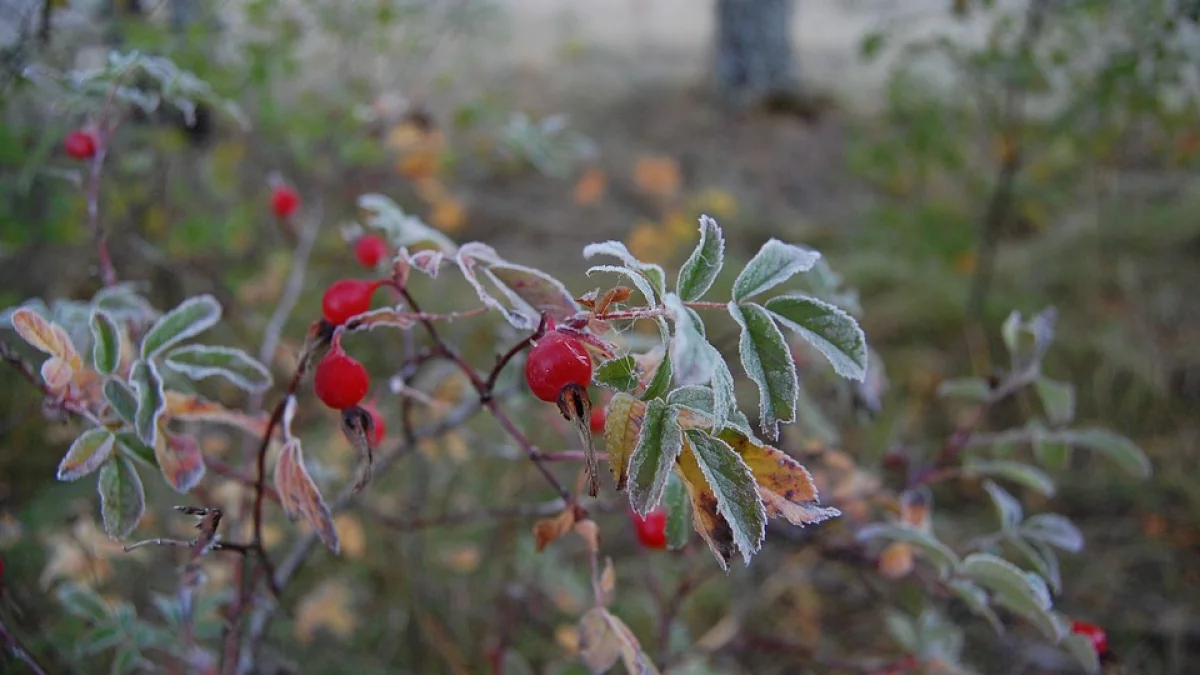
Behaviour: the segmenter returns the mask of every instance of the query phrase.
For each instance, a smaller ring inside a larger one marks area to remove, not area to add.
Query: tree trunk
[[[800,88],[790,34],[795,0],[716,0],[716,45],[715,66],[717,82],[724,97],[737,106],[758,105],[799,98]]]

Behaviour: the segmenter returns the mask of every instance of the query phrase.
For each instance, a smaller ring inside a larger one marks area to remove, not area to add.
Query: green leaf
[[[1057,381],[1040,376],[1035,382],[1035,388],[1040,399],[1048,421],[1054,426],[1061,426],[1069,424],[1073,421],[1075,414],[1075,390],[1071,384]]]
[[[154,448],[147,446],[134,432],[124,431],[116,434],[116,445],[123,455],[144,465],[155,470],[159,468]]]
[[[666,533],[669,549],[676,550],[682,548],[688,541],[691,530],[689,499],[685,486],[681,478],[672,471],[669,478],[664,497],[664,503],[667,513]]]
[[[57,479],[61,481],[73,481],[83,477],[97,470],[112,454],[115,439],[112,433],[106,429],[98,428],[93,428],[84,432],[74,441],[58,467],[57,474]]]
[[[676,458],[683,447],[683,432],[678,419],[678,409],[668,405],[659,398],[647,401],[642,425],[630,463],[629,493],[631,506],[640,515],[645,516],[655,509],[661,501],[666,487],[668,477]]]
[[[1128,438],[1105,429],[1093,428],[1067,431],[1055,436],[1055,440],[1061,439],[1074,446],[1082,446],[1107,457],[1113,461],[1124,471],[1140,478],[1148,478],[1152,472],[1151,464],[1143,451]]]
[[[937,396],[944,398],[957,398],[981,403],[989,400],[993,394],[987,381],[982,378],[960,378],[941,381],[937,390]]]
[[[145,498],[142,483],[132,463],[122,455],[116,455],[104,464],[100,471],[98,485],[101,502],[101,510],[105,530],[109,537],[118,540],[126,539],[137,526],[144,512]]]
[[[646,299],[648,307],[656,307],[659,305],[657,295],[649,283],[644,276],[634,271],[627,268],[613,265],[599,265],[591,267],[587,271],[587,275],[590,276],[596,273],[605,272],[616,274],[624,277],[630,280]]]
[[[1020,532],[1025,538],[1047,544],[1069,552],[1079,552],[1084,547],[1084,537],[1080,530],[1066,517],[1056,513],[1046,513],[1033,515],[1021,525]]]
[[[159,421],[166,408],[166,399],[161,378],[153,361],[139,360],[134,363],[131,369],[130,378],[138,400],[134,425],[136,433],[143,442],[152,447],[156,446],[159,429]]]
[[[676,291],[684,301],[697,301],[711,288],[723,266],[725,244],[721,229],[715,220],[703,214],[700,218],[700,239],[696,247],[681,268],[678,277]]]
[[[1052,606],[1051,595],[1044,581],[1036,575],[1028,573],[1008,561],[988,553],[973,553],[964,558],[959,568],[959,573],[964,577],[981,585],[1009,603],[1012,608],[1023,612],[1024,609],[1039,609],[1047,612]]]
[[[694,385],[686,385],[675,389],[667,396],[667,402],[672,405],[699,413],[710,418],[715,418],[715,389],[706,386]],[[730,425],[747,436],[752,436],[749,420],[738,410],[734,409],[729,419],[721,422],[717,431]]]
[[[877,523],[865,527],[859,530],[857,537],[860,541],[881,537],[889,540],[906,542],[915,546],[940,570],[943,575],[956,568],[960,565],[958,556],[948,547],[929,532],[897,523]]]
[[[1033,490],[1047,496],[1054,495],[1055,487],[1053,480],[1041,470],[1033,466],[1021,462],[1010,460],[970,460],[964,464],[964,471],[969,475],[1003,478]]]
[[[1019,525],[1023,517],[1023,508],[1017,499],[994,482],[987,479],[984,483],[984,488],[988,492],[995,507],[1003,530],[1010,531]]]
[[[671,311],[674,319],[674,331],[670,345],[670,351],[674,380],[681,385],[705,384],[712,378],[714,351],[708,348],[709,344],[701,331],[703,325],[693,311],[684,306],[678,295],[668,293],[664,298],[664,306]]]
[[[102,310],[93,310],[90,321],[93,340],[93,362],[97,371],[105,376],[111,374],[119,364],[121,355],[121,343],[119,330],[113,318]]]
[[[1054,552],[1046,547],[1015,536],[1009,538],[1009,542],[1030,564],[1033,568],[1048,584],[1055,593],[1061,593],[1062,583],[1060,568],[1058,559]]]
[[[113,624],[103,624],[85,634],[80,641],[80,648],[84,654],[92,655],[111,650],[127,641],[128,637],[121,626]]]
[[[789,295],[773,298],[766,302],[766,307],[782,325],[794,331],[828,359],[836,372],[843,377],[861,382],[865,381],[869,359],[865,335],[855,319],[847,313],[834,305],[811,297],[799,295]]]
[[[761,306],[752,303],[741,305],[731,302],[728,307],[730,313],[741,329],[739,346],[742,364],[748,376],[758,386],[760,397],[760,427],[765,435],[772,440],[779,438],[779,423],[790,423],[795,421],[799,384],[795,364],[790,350],[782,334],[772,319],[770,313]]]
[[[984,618],[1000,636],[1004,633],[1004,627],[1001,621],[990,605],[987,593],[977,585],[971,582],[959,579],[953,579],[946,583],[949,588],[973,613]]]
[[[599,384],[624,392],[629,392],[636,388],[639,383],[636,362],[632,355],[627,355],[623,357],[606,361],[596,368],[595,379]]]
[[[716,495],[718,511],[728,522],[732,530],[733,539],[747,565],[758,551],[764,538],[767,518],[765,508],[752,472],[744,460],[724,441],[698,430],[689,430],[685,433],[702,472],[709,486]]]
[[[221,306],[213,296],[207,294],[188,299],[161,317],[147,332],[141,344],[141,355],[143,360],[152,359],[166,349],[177,343],[198,335],[214,325],[220,320],[222,312]]]
[[[860,42],[859,47],[859,52],[861,57],[866,60],[870,60],[877,56],[886,44],[886,35],[878,31],[872,31],[864,36]]]
[[[737,301],[745,300],[770,289],[786,281],[796,274],[810,270],[820,258],[820,253],[814,250],[784,243],[776,239],[770,239],[760,249],[738,276],[733,285],[732,300]]]
[[[73,582],[68,581],[59,586],[57,592],[58,601],[70,614],[93,623],[101,623],[110,618],[111,610],[107,602],[92,589]]]
[[[272,385],[272,377],[266,366],[240,349],[226,347],[195,345],[188,345],[172,351],[166,358],[167,367],[196,381],[215,376],[223,378],[247,392],[261,393]]]
[[[1050,470],[1064,470],[1069,464],[1071,448],[1067,443],[1059,441],[1050,441],[1035,435],[1033,446],[1034,455],[1040,464]]]
[[[586,245],[583,251],[584,258],[590,258],[597,255],[606,255],[619,258],[626,268],[643,279],[653,288],[654,292],[646,298],[651,306],[656,306],[659,300],[665,292],[665,273],[662,267],[656,264],[643,262],[634,257],[622,243],[617,241],[607,241]]]
[[[1092,641],[1084,635],[1072,634],[1064,637],[1059,643],[1083,668],[1086,673],[1099,673],[1101,666],[1099,659]]]
[[[658,398],[665,395],[670,390],[672,379],[672,365],[671,352],[668,346],[665,352],[662,359],[657,368],[655,374],[647,386],[646,390],[642,395],[641,399],[647,401]]]
[[[130,425],[134,425],[137,416],[138,404],[137,398],[133,391],[122,381],[110,378],[104,384],[103,390],[106,400],[119,417]]]

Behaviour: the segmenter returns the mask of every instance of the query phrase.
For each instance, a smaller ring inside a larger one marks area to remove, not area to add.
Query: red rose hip
[[[72,158],[78,160],[85,160],[90,159],[96,154],[96,140],[93,134],[89,132],[77,130],[71,132],[65,137],[63,145],[65,153]]]
[[[271,197],[271,208],[276,217],[281,218],[287,218],[294,214],[299,207],[300,199],[298,192],[292,187],[285,185],[278,185],[273,189]]]
[[[373,401],[362,407],[370,414],[372,420],[373,430],[371,441],[372,446],[378,447],[386,435],[386,426],[382,416],[375,402]]]
[[[1083,621],[1077,620],[1073,620],[1071,630],[1073,634],[1081,635],[1089,640],[1098,656],[1104,655],[1108,650],[1108,639],[1105,630],[1098,625]]]
[[[579,340],[559,331],[553,331],[548,333],[535,344],[531,350],[526,364],[526,377],[528,385],[536,397],[546,402],[556,402],[562,389],[568,385],[573,384],[586,388],[591,381],[592,373],[591,358]]]
[[[339,345],[335,344],[317,366],[314,378],[314,389],[319,399],[329,407],[338,410],[343,410],[360,403],[366,395],[370,387],[369,375],[360,362],[346,354]]]
[[[385,282],[353,279],[344,279],[333,283],[327,289],[322,300],[322,308],[325,318],[335,326],[340,325],[350,318],[370,310],[372,294]]]
[[[660,508],[649,513],[644,519],[631,509],[629,513],[634,526],[637,537],[642,546],[651,549],[665,549],[667,544],[666,531],[667,513]]]
[[[357,239],[354,244],[354,252],[357,259],[362,266],[368,269],[374,269],[382,259],[388,256],[390,247],[384,238],[375,234],[366,234]]]
[[[606,416],[604,408],[599,405],[592,410],[590,421],[590,427],[591,431],[594,435],[603,434],[606,422]]]

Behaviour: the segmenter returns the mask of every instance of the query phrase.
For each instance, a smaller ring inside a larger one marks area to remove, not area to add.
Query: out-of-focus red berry
[[[355,279],[344,279],[335,282],[328,287],[324,294],[322,301],[322,308],[324,316],[334,326],[340,325],[353,316],[364,313],[370,309],[372,295],[384,281],[370,281]]]
[[[629,513],[634,526],[637,537],[642,546],[651,549],[666,549],[667,541],[666,532],[667,514],[663,509],[657,509],[648,514],[644,519],[631,509]]]
[[[606,420],[605,408],[598,406],[593,408],[590,419],[590,428],[593,435],[603,434],[604,431]]]
[[[374,269],[382,259],[388,256],[390,247],[384,238],[375,234],[367,234],[358,238],[354,244],[354,252],[357,259],[362,266],[368,269]]]
[[[1106,632],[1103,628],[1098,625],[1079,620],[1074,620],[1071,627],[1072,633],[1086,637],[1091,643],[1098,656],[1104,655],[1108,650],[1108,640]]]
[[[72,158],[78,160],[87,160],[93,158],[96,152],[97,145],[95,136],[90,131],[77,130],[71,132],[65,137],[63,145],[65,153]]]
[[[373,401],[362,406],[371,416],[373,424],[372,447],[378,447],[386,435],[386,425],[382,415],[379,410],[376,403]]]
[[[293,215],[299,207],[300,201],[300,197],[297,191],[292,187],[285,185],[278,185],[273,189],[271,197],[271,207],[273,212],[277,218],[287,218]]]

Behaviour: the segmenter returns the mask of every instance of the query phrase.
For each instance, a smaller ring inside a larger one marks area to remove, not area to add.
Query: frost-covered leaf
[[[580,655],[586,667],[595,675],[607,672],[621,659],[628,675],[658,675],[658,671],[652,660],[643,652],[639,642],[627,626],[618,618],[602,607],[594,607],[582,617],[579,625],[580,645]]]
[[[540,314],[544,312],[556,320],[562,321],[578,313],[580,309],[573,296],[558,280],[542,271],[506,262],[495,262],[488,266],[487,271],[493,281],[508,288],[536,312],[540,321]]]
[[[709,485],[694,454],[689,448],[679,454],[676,469],[685,486],[692,507],[693,527],[705,542],[723,570],[728,571],[730,563],[737,551],[731,526],[719,510],[715,493]]]
[[[166,415],[173,420],[222,424],[242,429],[252,436],[260,437],[265,433],[269,420],[265,414],[250,416],[242,412],[228,409],[216,402],[207,400],[195,395],[169,391],[166,394]]]
[[[93,296],[91,303],[96,309],[105,312],[117,321],[131,323],[135,325],[145,325],[156,319],[161,314],[139,292],[136,284],[131,282],[122,282],[115,285],[102,288]]]
[[[1053,427],[1069,424],[1073,421],[1075,414],[1075,390],[1071,384],[1054,380],[1044,377],[1039,377],[1035,382],[1035,388],[1040,399],[1047,419]]]
[[[1070,460],[1071,448],[1068,444],[1059,440],[1050,440],[1042,438],[1040,434],[1035,436],[1033,444],[1034,456],[1040,464],[1050,470],[1062,470],[1066,468]]]
[[[1094,644],[1086,635],[1071,634],[1064,637],[1059,643],[1080,665],[1086,673],[1092,674],[1099,673],[1101,667]]]
[[[715,220],[705,214],[700,217],[700,238],[698,244],[681,268],[678,277],[676,291],[684,301],[695,301],[701,299],[713,285],[723,266],[725,243],[721,229]]]
[[[745,434],[734,429],[725,429],[718,436],[739,456],[749,468],[754,478],[768,518],[781,517],[794,525],[814,524],[839,515],[839,509],[819,506],[819,495],[810,473],[802,465],[780,450],[756,442]]]
[[[1012,460],[970,460],[964,464],[964,470],[967,475],[1002,478],[1026,487],[1046,496],[1052,496],[1055,491],[1055,485],[1053,479],[1035,466]]]
[[[339,552],[340,544],[330,511],[305,465],[301,444],[298,439],[292,438],[283,445],[276,463],[274,473],[274,483],[280,497],[281,506],[291,519],[302,519],[311,526],[328,548],[335,553]]]
[[[858,531],[857,538],[862,541],[880,537],[894,541],[902,541],[912,544],[919,550],[944,574],[956,568],[959,564],[959,557],[943,543],[935,538],[931,533],[917,528],[895,523],[878,523],[864,527]]]
[[[1079,552],[1084,547],[1084,537],[1080,530],[1066,517],[1056,513],[1045,513],[1032,516],[1021,525],[1020,532],[1025,538],[1051,545],[1069,552]]]
[[[1062,440],[1074,446],[1079,446],[1089,449],[1110,459],[1126,472],[1140,478],[1148,478],[1152,472],[1151,464],[1142,450],[1128,438],[1105,429],[1091,428],[1062,432],[1054,436],[1052,440]]]
[[[110,620],[112,611],[108,602],[95,591],[88,587],[77,583],[68,581],[58,586],[57,593],[58,602],[71,614],[93,623],[101,623]]]
[[[629,467],[629,489],[630,503],[636,513],[644,517],[658,506],[665,490],[668,476],[683,445],[683,433],[678,420],[679,411],[657,398],[646,403],[643,421]]]
[[[641,397],[644,400],[651,400],[665,395],[670,390],[673,377],[673,371],[671,353],[669,347],[665,353]]]
[[[618,490],[624,490],[627,485],[630,469],[630,460],[638,445],[646,409],[646,403],[620,391],[610,401],[606,411],[605,432],[606,446],[611,469]]]
[[[592,267],[587,270],[587,275],[590,276],[597,273],[608,273],[620,275],[630,280],[646,299],[647,307],[658,307],[658,295],[645,277],[637,272],[628,268],[612,265],[598,265]]]
[[[407,214],[389,197],[379,194],[364,194],[358,198],[358,207],[366,212],[365,222],[368,226],[385,232],[391,244],[397,248],[404,246],[410,248],[423,244],[435,246],[438,250],[448,255],[454,254],[457,248],[453,241],[437,230],[423,222],[418,218]]]
[[[622,357],[604,362],[596,368],[594,377],[597,383],[624,392],[632,391],[637,388],[639,382],[638,369],[635,360],[630,354]]]
[[[541,271],[506,262],[490,246],[477,242],[471,242],[458,249],[455,259],[462,273],[485,305],[501,312],[509,323],[520,330],[530,330],[538,325],[542,311],[548,312],[554,319],[562,321],[578,312],[579,308],[573,297],[558,281]]]
[[[159,318],[147,332],[141,343],[141,356],[143,360],[152,359],[173,345],[196,336],[214,326],[221,319],[222,309],[219,303],[213,296],[206,294],[188,299]]]
[[[944,398],[956,398],[981,403],[990,399],[993,393],[987,381],[982,378],[959,378],[946,380],[940,383],[937,390],[937,396]]]
[[[93,348],[93,362],[97,371],[104,375],[110,374],[119,366],[121,355],[121,339],[120,332],[116,323],[111,316],[102,311],[96,310],[92,314],[90,323],[91,327]]]
[[[680,385],[707,384],[712,376],[715,350],[708,349],[709,345],[702,331],[703,325],[693,311],[684,306],[678,295],[668,293],[664,298],[664,305],[673,315],[674,330],[669,349],[675,381]]]
[[[189,345],[173,350],[166,358],[166,363],[171,369],[197,381],[210,377],[220,377],[246,391],[253,393],[261,393],[272,385],[272,377],[266,366],[242,350],[234,348],[219,346]]]
[[[191,436],[169,433],[164,430],[160,430],[157,443],[154,448],[156,461],[167,483],[178,492],[187,493],[201,481],[205,473],[206,468],[202,452],[197,441]]]
[[[1059,561],[1054,552],[1045,545],[1023,539],[1018,536],[1009,538],[1009,543],[1016,549],[1048,585],[1053,592],[1060,593],[1062,588],[1062,582]]]
[[[33,310],[25,306],[14,310],[10,317],[11,324],[21,338],[34,348],[53,357],[57,357],[66,362],[72,369],[77,370],[81,367],[82,363],[71,340],[63,328],[47,320]]]
[[[123,431],[116,434],[116,446],[123,455],[148,467],[156,470],[159,468],[154,448],[147,446],[133,431]]]
[[[112,454],[115,441],[113,434],[106,429],[98,428],[93,428],[84,432],[73,442],[68,451],[61,461],[57,471],[57,479],[61,481],[73,481],[83,477],[97,470]]]
[[[709,487],[715,495],[718,511],[730,525],[735,546],[742,552],[743,560],[747,564],[758,551],[765,534],[767,515],[754,476],[746,462],[724,441],[697,430],[688,430],[687,435],[690,449],[693,453]]]
[[[990,605],[988,595],[986,591],[974,583],[959,579],[952,579],[945,585],[975,614],[984,618],[1000,636],[1004,634],[1004,628],[1003,624]]]
[[[787,244],[776,239],[770,239],[761,248],[741,272],[733,284],[732,301],[741,301],[766,291],[786,281],[796,274],[810,270],[820,258],[820,252],[803,247]]]
[[[686,410],[697,413],[712,421],[705,428],[719,431],[727,426],[732,426],[747,436],[751,436],[750,422],[743,413],[735,409],[728,420],[723,420],[718,423],[714,411],[716,390],[710,387],[697,385],[687,385],[676,388],[668,395],[667,402]]]
[[[760,426],[764,434],[771,439],[779,438],[779,424],[795,422],[799,383],[792,354],[782,334],[767,310],[756,304],[739,304],[731,302],[727,308],[741,330],[739,347],[742,364],[748,376],[758,386],[760,397]]]
[[[1020,523],[1023,517],[1023,509],[1019,501],[1008,492],[998,485],[990,480],[985,480],[983,484],[995,507],[1002,527],[1006,531],[1011,531]]]
[[[109,537],[118,540],[126,539],[137,526],[144,512],[145,498],[142,483],[131,461],[120,455],[114,455],[100,468],[98,484],[104,528]]]
[[[112,378],[104,383],[103,392],[108,403],[113,410],[122,420],[131,425],[135,425],[138,411],[138,399],[132,390],[122,381]]]
[[[130,372],[130,382],[137,397],[137,410],[134,422],[135,431],[144,443],[152,447],[156,446],[159,421],[166,409],[166,400],[161,377],[153,361],[139,360],[134,363]]]
[[[1010,562],[989,553],[973,553],[964,558],[959,568],[959,572],[962,576],[975,582],[1002,598],[1014,609],[1037,608],[1043,611],[1048,611],[1052,605],[1051,595],[1044,581],[1040,577],[1026,572]]]
[[[662,267],[656,264],[643,262],[639,260],[629,252],[625,245],[617,241],[608,241],[586,245],[583,251],[584,258],[589,259],[597,255],[606,255],[618,258],[623,263],[625,267],[644,279],[655,292],[646,299],[651,306],[657,305],[666,290],[665,285],[666,276]]]
[[[673,550],[679,549],[686,545],[691,531],[689,520],[689,504],[686,487],[683,483],[677,472],[671,472],[663,501],[667,514],[666,535],[669,548]]]
[[[855,319],[843,310],[827,302],[803,295],[787,295],[770,299],[765,306],[782,325],[794,331],[826,357],[839,375],[860,382],[865,381],[869,359],[865,335]]]

